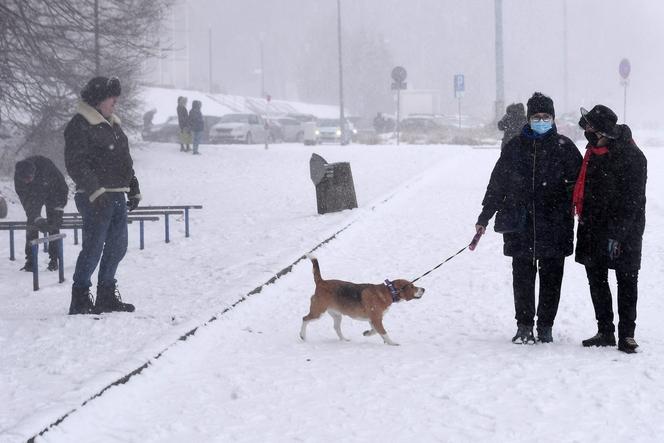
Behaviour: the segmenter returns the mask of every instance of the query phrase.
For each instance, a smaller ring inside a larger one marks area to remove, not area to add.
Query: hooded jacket
[[[130,154],[127,137],[121,129],[120,121],[114,114],[107,120],[94,108],[84,102],[80,102],[77,113],[66,126],[64,134],[65,138],[65,160],[67,171],[77,186],[77,192],[84,192],[91,202],[104,192],[128,192],[130,196],[139,195],[138,182],[134,178],[133,161]]]
[[[193,132],[199,132],[204,131],[205,128],[203,116],[201,110],[202,103],[198,100],[194,100],[192,103],[192,108],[189,114],[189,119],[190,127]]]
[[[66,183],[64,176],[52,161],[45,157],[37,155],[24,159],[31,162],[35,165],[35,172],[33,180],[29,184],[22,180],[15,174],[14,180],[15,190],[24,209],[29,223],[32,223],[36,218],[40,217],[42,205],[49,208],[63,211],[67,203],[69,189]]]
[[[645,227],[645,219],[647,168],[647,161],[643,153],[633,141],[630,128],[626,125],[616,125],[617,138],[609,140],[606,155],[590,157],[586,173],[583,208],[579,218],[575,258],[577,262],[591,267],[600,266],[623,271],[631,271],[640,269],[642,249],[642,239]],[[620,241],[622,252],[616,260],[610,260],[608,252],[608,239]]]
[[[477,224],[487,227],[489,221],[497,211],[503,208],[519,206],[525,207],[527,213],[525,229],[521,232],[503,233],[504,245],[505,256],[539,259],[544,258],[557,258],[571,255],[573,251],[574,223],[572,208],[572,193],[582,160],[581,154],[575,145],[569,138],[557,133],[556,127],[541,135],[534,133],[529,125],[525,125],[520,135],[512,139],[504,148],[494,168],[482,203],[483,209],[478,219]]]
[[[522,103],[514,103],[506,107],[506,113],[497,124],[498,129],[504,132],[501,144],[501,149],[513,138],[519,135],[523,127],[527,122],[525,111]]]

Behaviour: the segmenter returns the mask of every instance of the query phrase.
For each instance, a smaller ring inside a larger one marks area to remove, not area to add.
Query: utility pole
[[[338,35],[339,77],[339,92],[340,100],[339,98],[340,114],[341,144],[346,144],[345,141],[346,140],[345,135],[346,131],[345,124],[344,108],[343,91],[343,77],[342,54],[342,45],[341,22],[341,0],[337,0],[338,18],[337,24],[338,26]]]
[[[99,0],[94,0],[94,33],[95,55],[95,76],[101,76],[100,57],[100,43],[99,38],[100,34],[99,23]]]
[[[265,83],[264,62],[264,41],[265,35],[262,31],[260,34],[260,59],[261,81],[261,89],[260,93],[261,93],[260,97],[266,97]]]
[[[208,92],[210,93],[214,92],[211,90],[213,89],[212,84],[213,83],[212,76],[212,60],[213,62],[212,55],[212,31],[210,26],[208,29],[208,44],[209,48],[208,59]]]
[[[505,107],[504,90],[504,72],[503,49],[503,34],[502,11],[502,0],[495,0],[495,49],[496,81],[496,90],[495,117],[496,121],[501,117]]]

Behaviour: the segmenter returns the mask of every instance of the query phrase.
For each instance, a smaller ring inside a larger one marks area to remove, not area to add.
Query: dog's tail
[[[314,282],[317,284],[323,280],[321,276],[321,274],[318,260],[315,256],[311,255],[306,256],[311,260],[313,267]]]

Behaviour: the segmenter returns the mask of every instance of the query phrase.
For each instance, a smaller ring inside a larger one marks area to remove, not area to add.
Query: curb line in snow
[[[109,384],[86,400],[78,407],[73,409],[61,416],[56,420],[49,424],[42,430],[38,434],[34,435],[27,440],[28,443],[34,443],[36,438],[42,436],[61,423],[68,417],[93,400],[101,396],[112,387],[121,385],[126,383],[133,377],[139,374],[144,370],[151,366],[153,361],[158,359],[167,351],[181,341],[185,341],[196,333],[199,328],[207,326],[218,319],[223,315],[230,311],[253,295],[260,293],[263,288],[277,281],[278,279],[292,271],[293,267],[301,261],[307,258],[307,256],[334,239],[341,233],[354,224],[356,220],[353,220],[335,233],[312,248],[308,253],[301,256],[289,265],[278,272],[267,281],[252,290],[219,313],[214,315],[206,321],[183,334],[177,340],[149,359],[142,365],[115,381]],[[379,203],[384,203],[392,197],[389,197]]]

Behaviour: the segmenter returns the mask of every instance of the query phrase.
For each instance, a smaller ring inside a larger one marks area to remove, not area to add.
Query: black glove
[[[49,231],[50,227],[47,220],[41,217],[39,217],[35,219],[33,223],[36,228],[41,232],[43,233],[47,233]]]
[[[616,259],[620,256],[622,251],[622,247],[620,242],[614,239],[608,239],[608,251],[609,257],[612,261]]]
[[[126,204],[129,211],[132,211],[138,208],[140,200],[140,196],[130,196],[132,197],[128,197]]]

